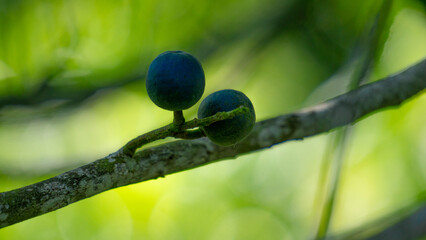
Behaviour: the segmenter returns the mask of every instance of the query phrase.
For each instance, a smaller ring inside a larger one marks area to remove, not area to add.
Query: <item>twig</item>
[[[204,136],[201,131],[202,130],[185,131],[196,127],[207,126],[215,122],[223,120],[230,119],[238,115],[248,112],[250,110],[246,107],[240,107],[228,112],[219,112],[212,116],[206,118],[200,119],[196,118],[190,121],[182,123],[180,120],[178,121],[179,125],[176,124],[176,121],[173,123],[160,128],[149,132],[139,136],[130,141],[119,150],[116,154],[123,154],[129,157],[132,157],[137,149],[148,143],[168,137],[173,137],[187,139],[192,139],[199,138]]]

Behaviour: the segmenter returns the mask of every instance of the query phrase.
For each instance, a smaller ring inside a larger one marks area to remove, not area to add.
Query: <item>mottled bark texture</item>
[[[213,162],[237,157],[240,155],[263,149],[288,140],[295,140],[322,133],[341,126],[352,123],[360,118],[377,110],[396,105],[424,90],[426,86],[426,60],[423,61],[398,74],[377,82],[365,85],[355,90],[332,99],[316,106],[293,113],[258,122],[250,136],[237,145],[229,147],[221,147],[214,144],[205,138],[194,140],[182,140],[164,144],[160,146],[139,151],[132,157],[116,153],[55,177],[35,184],[11,191],[0,193],[0,228],[58,209],[80,200],[117,187],[157,178],[169,174],[198,167]]]

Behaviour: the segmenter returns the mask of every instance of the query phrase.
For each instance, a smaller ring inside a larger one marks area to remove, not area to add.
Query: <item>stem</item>
[[[184,130],[186,131],[176,133],[174,137],[182,139],[190,140],[195,139],[201,138],[206,136],[203,131],[199,130],[201,129],[196,129],[194,130]]]
[[[185,119],[183,115],[183,111],[181,110],[179,111],[174,111],[173,114],[174,112],[174,116],[173,123],[177,126],[179,126],[183,124],[184,122],[185,124]]]
[[[335,136],[334,141],[330,141],[328,144],[332,146],[332,150],[335,157],[332,161],[333,172],[330,168],[330,190],[325,201],[321,215],[320,214],[319,224],[316,235],[316,239],[326,239],[334,209],[336,197],[341,179],[341,172],[345,161],[344,156],[347,145],[347,140],[351,131],[351,127],[349,126],[337,131],[339,132]],[[360,84],[368,78],[378,54],[379,44],[385,29],[386,22],[390,13],[392,2],[392,0],[384,0],[374,22],[369,34],[365,49],[361,55],[361,60],[351,77],[351,82],[349,83],[348,90],[350,91],[358,88]],[[325,184],[324,179],[321,179],[321,184]],[[322,195],[318,195],[319,201]],[[325,163],[325,165],[330,165],[330,163]],[[330,155],[327,152],[326,155]],[[324,161],[328,161],[325,158]],[[326,173],[322,173],[323,176]]]
[[[320,222],[318,228],[317,234],[315,239],[325,239],[329,228],[334,209],[337,192],[341,178],[342,170],[344,162],[344,155],[346,151],[348,138],[350,133],[350,128],[346,126],[341,130],[339,130],[333,138],[334,138],[329,144],[333,146],[334,158],[333,167],[334,165],[334,170],[332,173],[332,178],[330,181],[331,185],[331,189],[327,197],[326,201],[324,205],[322,214],[320,218]]]
[[[149,132],[139,136],[130,141],[118,151],[118,154],[123,154],[132,157],[137,149],[148,143],[161,139],[168,137],[173,137],[187,139],[194,139],[204,137],[204,135],[200,130],[186,131],[189,129],[202,126],[207,126],[215,122],[223,120],[230,119],[238,115],[248,112],[250,110],[246,107],[240,107],[228,112],[219,112],[212,116],[206,118],[200,119],[196,118],[190,121],[181,123],[182,124],[176,124],[176,116],[181,115],[183,120],[182,110],[180,113],[176,113],[180,111],[174,111],[175,119],[173,123],[160,128]]]

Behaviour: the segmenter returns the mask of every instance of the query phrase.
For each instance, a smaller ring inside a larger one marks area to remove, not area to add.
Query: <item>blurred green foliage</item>
[[[39,181],[59,172],[94,160],[116,150],[133,137],[171,122],[172,114],[155,106],[146,95],[144,76],[150,63],[158,54],[167,50],[184,50],[199,58],[206,72],[206,95],[220,89],[231,88],[243,91],[252,100],[259,120],[289,112],[338,94],[348,75],[341,66],[351,66],[355,49],[372,24],[382,1],[308,0],[173,1],[127,0],[1,0],[0,5],[0,191],[6,191]],[[326,134],[296,142],[290,142],[231,161],[227,161],[169,176],[163,179],[137,184],[107,192],[56,211],[0,230],[0,239],[86,239],[305,239],[313,234],[319,211],[314,202],[321,160],[326,140]],[[426,98],[424,94],[398,108],[373,115],[356,124],[343,174],[331,228],[331,233],[341,233],[408,205],[424,203],[426,186]],[[382,52],[375,63],[371,81],[401,70],[426,56],[426,14],[424,1],[410,0],[396,0],[389,18],[388,33],[379,47]],[[196,115],[196,106],[184,112],[188,119]]]

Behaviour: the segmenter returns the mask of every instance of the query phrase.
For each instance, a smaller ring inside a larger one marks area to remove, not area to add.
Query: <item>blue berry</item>
[[[161,108],[173,111],[180,111],[191,107],[200,99],[204,91],[205,85],[205,76],[201,65],[197,59],[188,53],[181,51],[168,51],[161,54],[154,59],[149,68],[146,81],[146,87],[149,96],[154,103]]]
[[[198,109],[198,118],[203,118],[211,116],[219,112],[225,112],[233,110],[241,106],[248,107],[249,111],[243,114],[234,117],[234,118],[217,122],[205,127],[201,127],[209,139],[213,142],[219,145],[226,146],[232,145],[244,139],[251,131],[255,123],[255,112],[252,104],[250,100],[246,95],[239,91],[229,89],[225,89],[211,94],[203,100]]]

